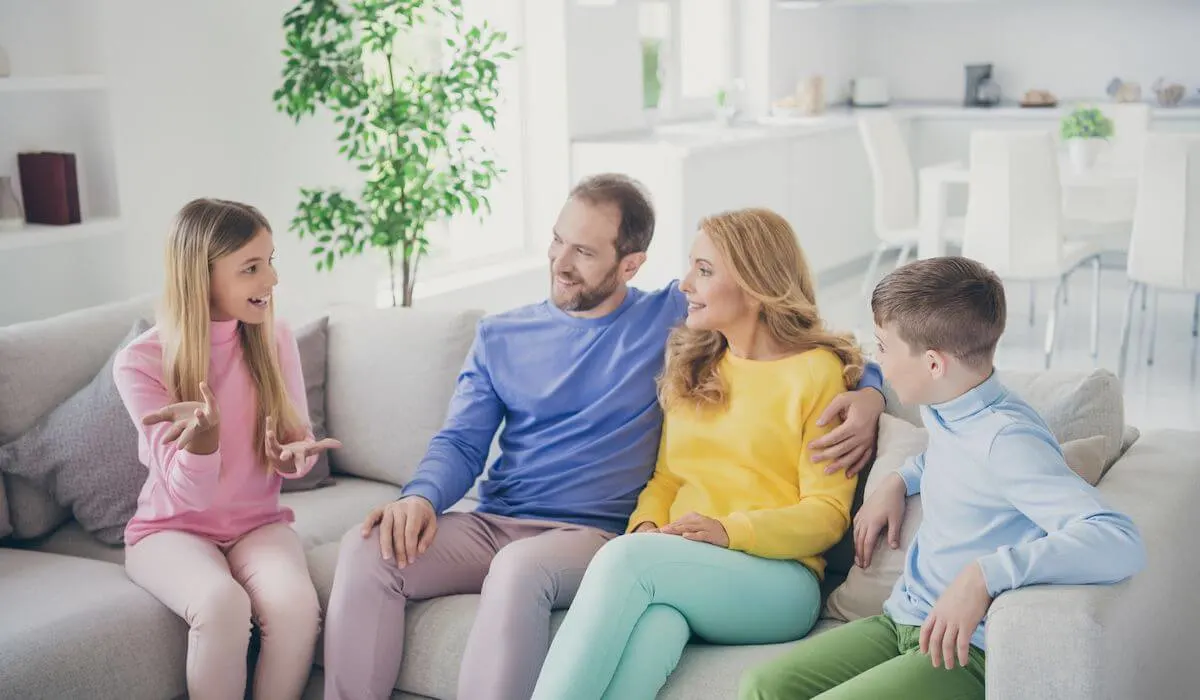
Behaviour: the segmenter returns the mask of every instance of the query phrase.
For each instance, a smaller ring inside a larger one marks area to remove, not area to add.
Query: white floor
[[[1150,315],[1155,306],[1152,292],[1145,314],[1140,311],[1140,294],[1135,300],[1125,390],[1126,422],[1141,429],[1174,428],[1200,430],[1200,347],[1192,334],[1193,296],[1162,292],[1158,299],[1158,319],[1153,364],[1147,364],[1150,332]],[[1101,279],[1100,336],[1098,359],[1090,357],[1091,268],[1083,268],[1069,282],[1067,305],[1060,308],[1056,349],[1050,366],[1055,370],[1089,371],[1097,366],[1117,373],[1121,328],[1128,283],[1120,269],[1103,269]],[[1034,323],[1031,327],[1029,313],[1030,289],[1027,283],[1007,285],[1008,323],[997,354],[997,366],[1002,369],[1041,370],[1044,365],[1042,349],[1053,284],[1039,285]],[[873,323],[868,303],[858,291],[863,278],[859,276],[819,289],[822,312],[832,328],[855,331],[864,340],[873,338]]]

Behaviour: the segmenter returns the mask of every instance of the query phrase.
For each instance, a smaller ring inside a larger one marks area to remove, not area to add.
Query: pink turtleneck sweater
[[[265,524],[294,521],[293,512],[278,502],[283,477],[299,478],[309,471],[317,459],[310,456],[303,470],[283,476],[266,468],[259,456],[263,452],[254,440],[257,417],[257,391],[244,359],[235,321],[212,322],[210,331],[211,349],[208,382],[217,402],[220,415],[218,451],[208,455],[194,454],[162,440],[172,423],[164,422],[148,426],[142,425],[142,416],[173,403],[163,380],[162,346],[155,326],[118,353],[114,363],[114,381],[139,434],[139,458],[150,470],[138,500],[138,508],[125,529],[125,546],[131,546],[144,537],[163,530],[177,530],[195,534],[226,546]],[[308,411],[297,343],[289,328],[277,320],[275,334],[280,364],[289,396],[298,414],[307,421]]]

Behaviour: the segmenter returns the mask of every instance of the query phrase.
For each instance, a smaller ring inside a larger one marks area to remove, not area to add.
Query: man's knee
[[[492,601],[501,600],[528,599],[540,604],[544,601],[548,607],[552,598],[553,573],[544,557],[532,546],[518,546],[524,543],[518,542],[501,548],[491,563],[483,584],[483,595]]]

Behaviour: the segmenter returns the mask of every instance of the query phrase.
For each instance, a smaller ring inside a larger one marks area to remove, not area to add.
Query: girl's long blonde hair
[[[709,237],[726,263],[735,282],[747,295],[761,303],[759,321],[779,345],[796,353],[822,347],[833,351],[844,364],[843,375],[847,389],[855,388],[863,372],[863,355],[851,336],[832,333],[826,329],[816,306],[813,276],[793,230],[783,217],[767,209],[751,208],[717,214],[703,219],[699,226]],[[678,399],[704,405],[723,406],[727,400],[727,388],[716,368],[728,348],[726,337],[714,330],[693,330],[682,324],[671,332],[668,342],[665,368],[659,379],[659,396],[665,406]]]
[[[212,266],[217,260],[242,248],[261,230],[271,231],[266,219],[255,207],[235,202],[213,199],[197,199],[184,206],[177,215],[168,239],[165,258],[166,272],[165,289],[157,321],[163,352],[164,379],[173,401],[203,401],[199,388],[201,382],[207,382],[210,361],[211,285]],[[288,396],[277,353],[273,330],[273,298],[269,303],[267,321],[257,325],[238,324],[238,334],[246,364],[257,389],[257,422],[254,433],[256,449],[266,466],[265,425],[267,417],[273,418],[281,442],[298,439],[305,434],[307,424],[297,413]]]

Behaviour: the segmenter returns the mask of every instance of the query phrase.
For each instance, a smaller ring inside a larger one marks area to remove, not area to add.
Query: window
[[[658,109],[661,101],[664,74],[665,46],[670,33],[670,8],[668,2],[661,0],[643,2],[639,8],[639,28],[641,40],[643,79],[643,108],[649,110]]]
[[[680,92],[683,99],[698,99],[712,100],[719,89],[727,89],[731,80],[732,56],[732,9],[730,0],[681,0],[679,21],[680,55]]]
[[[524,165],[525,145],[522,115],[522,52],[517,51],[516,56],[500,70],[500,89],[495,130],[474,130],[475,139],[490,150],[502,172],[487,193],[492,212],[482,207],[478,216],[465,211],[453,219],[432,225],[426,234],[430,242],[429,254],[420,262],[418,282],[459,270],[523,256],[526,252]],[[507,46],[520,46],[524,18],[521,0],[502,0],[498,1],[463,3],[467,20],[473,24],[484,23],[507,33]],[[414,36],[406,37],[406,46],[398,53],[401,60],[426,66],[439,61],[446,26],[431,12],[431,20]]]
[[[734,7],[733,0],[641,0],[638,8],[643,70],[643,107],[665,119],[710,114],[720,91],[733,89],[735,52]]]

